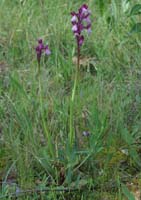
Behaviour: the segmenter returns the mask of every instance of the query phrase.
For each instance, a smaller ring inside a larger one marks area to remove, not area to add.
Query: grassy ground
[[[11,199],[11,195],[24,195],[17,199],[67,199],[110,200],[135,199],[129,191],[136,192],[141,189],[141,122],[141,72],[140,68],[141,58],[141,33],[129,33],[135,21],[141,22],[141,18],[137,16],[129,17],[129,13],[134,3],[139,3],[139,1],[131,1],[128,7],[122,4],[122,0],[104,2],[96,0],[87,0],[86,2],[91,10],[92,30],[90,37],[85,36],[85,42],[81,50],[81,65],[79,75],[79,81],[75,97],[72,128],[75,135],[75,143],[73,148],[69,149],[70,119],[70,100],[74,81],[76,53],[76,44],[71,30],[70,11],[77,10],[84,1],[46,0],[0,0],[0,7],[0,183],[0,199]],[[37,71],[37,64],[35,48],[39,37],[47,41],[52,53],[48,58],[42,57],[41,66],[40,82],[36,75]],[[87,137],[82,135],[83,131],[87,131],[91,134]]]

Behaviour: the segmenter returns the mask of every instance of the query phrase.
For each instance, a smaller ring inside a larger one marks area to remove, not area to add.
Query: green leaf
[[[134,139],[130,133],[129,133],[127,129],[123,129],[121,132],[122,139],[129,145],[131,145],[134,141]]]
[[[126,186],[127,185],[121,184],[122,191],[125,196],[126,196],[128,200],[135,200],[135,197],[133,195]]]
[[[141,161],[139,156],[136,150],[132,148],[132,149],[129,150],[129,153],[135,163],[140,167],[141,167]]]
[[[132,28],[130,32],[133,33],[140,33],[141,31],[141,23],[136,23]]]
[[[141,14],[141,4],[136,4],[137,5],[133,6],[132,10],[131,8],[130,16]]]

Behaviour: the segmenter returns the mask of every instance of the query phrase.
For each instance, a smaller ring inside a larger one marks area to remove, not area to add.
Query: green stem
[[[38,75],[40,80],[40,61],[38,64],[38,68],[37,77]]]
[[[80,48],[78,44],[77,53],[77,66],[75,74],[74,85],[72,90],[72,94],[70,102],[70,127],[69,140],[70,148],[72,149],[73,146],[75,141],[75,136],[74,125],[73,121],[75,120],[73,120],[74,106],[75,97],[78,81],[78,75],[80,63]]]
[[[44,131],[46,139],[47,139],[47,143],[49,148],[49,152],[53,158],[53,155],[54,157],[52,142],[51,141],[51,137],[47,128],[44,114],[43,106],[42,93],[41,82],[40,77],[40,73],[38,74],[39,84],[39,96],[41,111],[41,118]]]

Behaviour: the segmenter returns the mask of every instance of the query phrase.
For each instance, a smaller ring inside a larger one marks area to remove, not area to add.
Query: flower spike
[[[71,12],[72,17],[71,20],[72,26],[72,30],[75,36],[77,41],[77,45],[82,46],[82,45],[84,41],[84,36],[82,34],[83,30],[87,30],[88,35],[90,32],[91,34],[91,26],[90,13],[91,13],[86,4],[83,4],[78,10],[78,12]]]
[[[38,42],[38,44],[36,48],[36,52],[38,64],[40,64],[40,60],[41,60],[42,53],[46,53],[44,54],[49,55],[51,54],[51,50],[50,52],[48,45],[44,46],[42,39],[39,39]]]

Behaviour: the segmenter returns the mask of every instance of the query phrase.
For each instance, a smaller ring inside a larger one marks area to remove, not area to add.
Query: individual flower
[[[41,59],[42,53],[46,53],[44,54],[49,55],[51,54],[51,50],[50,52],[48,45],[44,45],[42,39],[39,39],[38,42],[38,46],[36,48],[37,60],[40,65],[40,61]]]
[[[86,30],[88,34],[91,33],[91,26],[90,13],[91,13],[86,4],[83,4],[78,10],[78,12],[74,12],[74,10],[71,14],[72,16],[71,20],[72,26],[72,30],[75,36],[77,41],[77,45],[80,47],[83,44],[84,40],[84,36],[82,34],[83,30]]]
[[[47,44],[44,48],[45,53],[46,55],[50,55],[51,53],[50,49],[49,48]]]
[[[86,131],[83,131],[82,135],[86,137],[90,136],[90,132]]]

